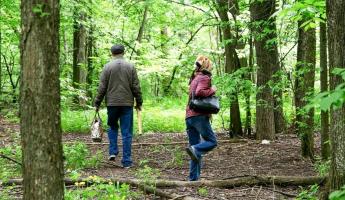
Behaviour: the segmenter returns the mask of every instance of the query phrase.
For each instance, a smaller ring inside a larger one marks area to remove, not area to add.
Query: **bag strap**
[[[101,124],[102,122],[102,120],[100,116],[99,111],[96,111],[94,116],[94,120],[92,121],[99,120]],[[97,119],[97,117],[98,117],[98,118]]]
[[[198,85],[200,81],[201,80],[197,80],[196,86],[194,90],[192,90],[192,94],[191,99],[193,100],[195,97],[196,90]]]

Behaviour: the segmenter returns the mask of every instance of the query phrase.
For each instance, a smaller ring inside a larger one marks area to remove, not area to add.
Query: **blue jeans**
[[[117,142],[118,138],[118,129],[119,127],[118,122],[120,119],[120,125],[122,137],[123,151],[122,164],[125,168],[132,165],[131,154],[131,150],[133,130],[133,107],[129,106],[107,106],[108,116],[108,124],[110,128],[108,130],[108,136],[110,145],[109,146],[109,155],[118,155],[119,151],[118,150],[118,146]]]
[[[201,116],[196,116],[187,118],[186,121],[187,132],[190,146],[194,146],[195,152],[199,158],[199,162],[196,162],[192,160],[190,160],[190,165],[189,180],[191,181],[195,181],[199,179],[200,178],[201,164],[201,160],[202,156],[213,149],[217,146],[217,140],[215,135],[212,129],[209,119],[209,117],[205,115],[199,115]],[[201,142],[201,136],[203,140]]]

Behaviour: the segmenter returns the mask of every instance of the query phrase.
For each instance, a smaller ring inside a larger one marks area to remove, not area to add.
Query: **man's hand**
[[[135,106],[135,108],[137,111],[141,111],[142,107],[143,106]]]

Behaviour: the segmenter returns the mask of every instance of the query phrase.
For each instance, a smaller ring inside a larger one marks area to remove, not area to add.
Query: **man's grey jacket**
[[[134,97],[136,100],[137,106],[141,106],[143,102],[141,90],[139,81],[136,70],[133,64],[130,63],[125,60],[122,55],[113,56],[113,60],[106,64],[104,67],[100,77],[100,83],[98,89],[98,94],[95,99],[95,106],[99,107],[104,97],[105,97],[106,105],[109,106],[134,106]]]

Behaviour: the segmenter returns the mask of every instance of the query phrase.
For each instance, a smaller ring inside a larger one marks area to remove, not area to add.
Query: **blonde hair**
[[[196,60],[197,69],[199,69],[196,71],[200,71],[205,70],[210,71],[211,66],[212,68],[212,63],[210,59],[208,57],[201,55],[199,55]]]
[[[205,56],[201,55],[199,55],[196,60],[195,63],[196,67],[193,71],[189,81],[189,86],[196,75],[198,73],[196,72],[200,72],[204,70],[205,70],[209,72],[211,71],[210,68],[212,67],[212,63],[210,59]]]

